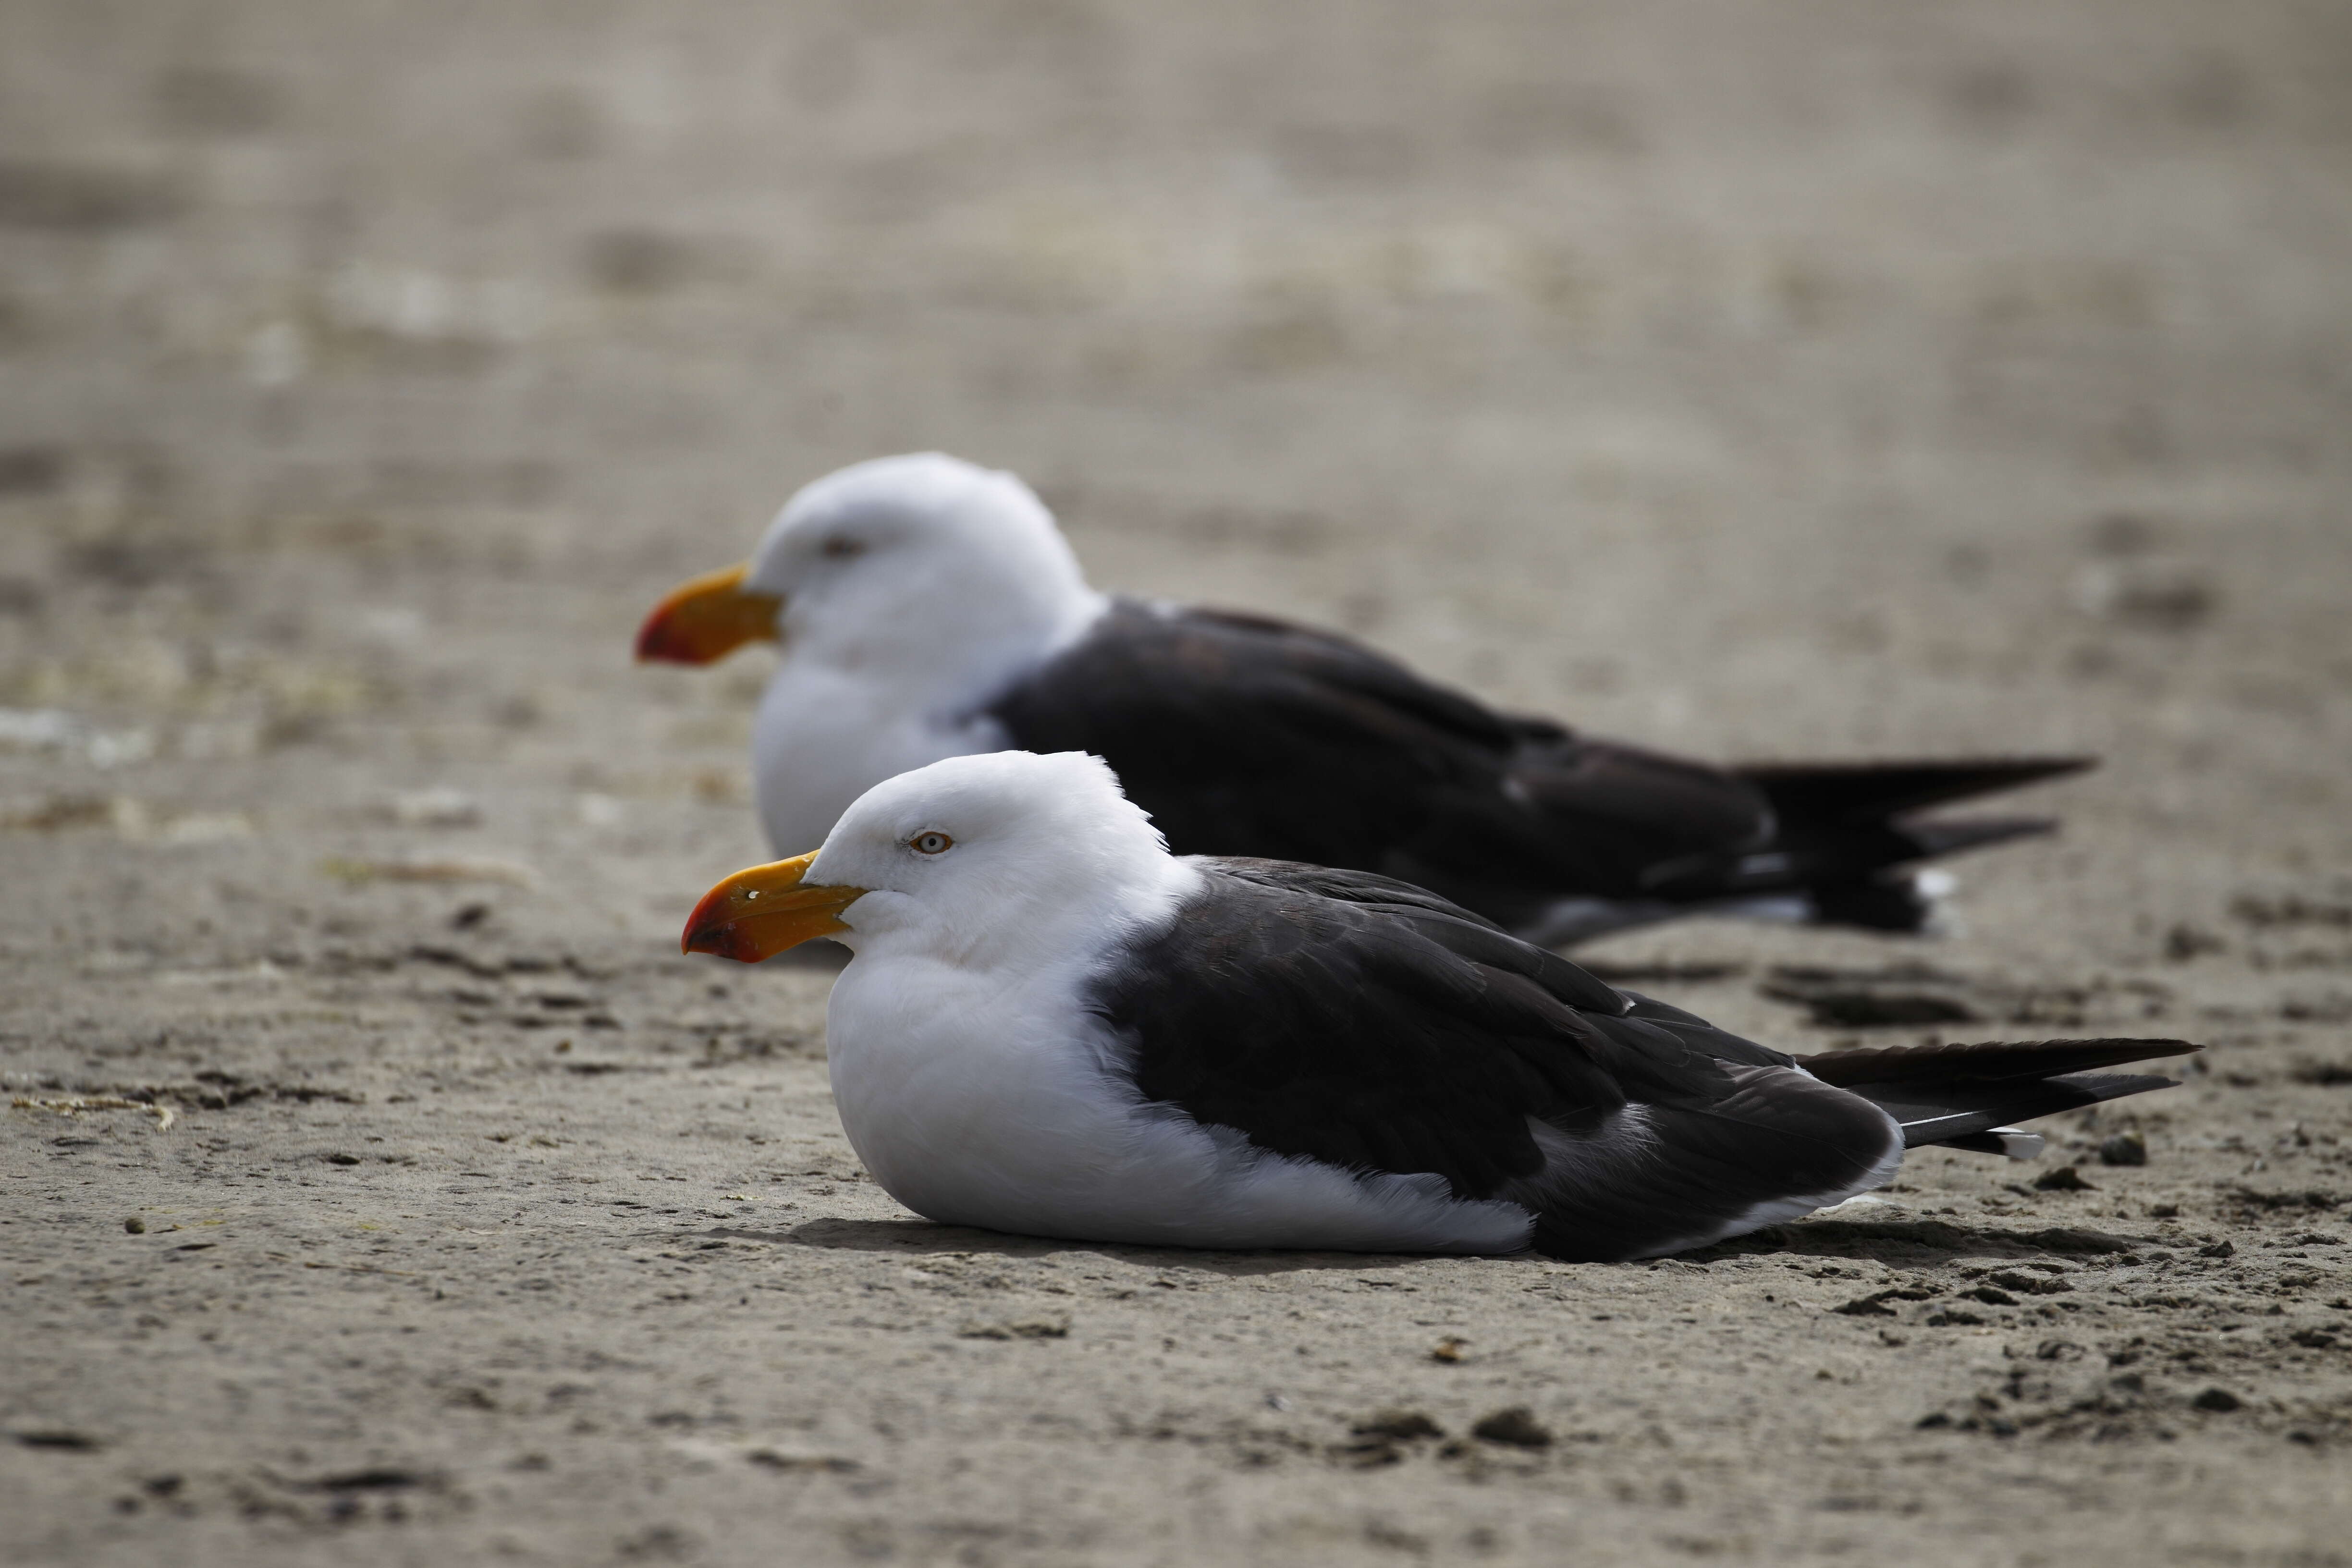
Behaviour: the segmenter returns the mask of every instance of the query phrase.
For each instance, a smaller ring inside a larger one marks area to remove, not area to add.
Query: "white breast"
[[[839,817],[860,795],[887,778],[954,756],[1006,750],[1012,742],[1000,723],[982,714],[958,722],[940,719],[918,702],[831,666],[790,660],[780,668],[762,697],[754,723],[751,751],[756,804],[770,842],[779,855],[799,854],[818,847]]]
[[[835,1100],[848,1137],[869,1172],[897,1200],[936,1221],[1023,1233],[1131,1244],[1381,1251],[1507,1253],[1525,1248],[1532,1227],[1528,1211],[1507,1202],[1456,1202],[1436,1175],[1356,1177],[1329,1164],[1256,1151],[1242,1136],[1142,1102],[1116,1039],[1078,1003],[1084,960],[1008,984],[926,959],[861,952],[837,981],[828,1010],[828,1047]]]

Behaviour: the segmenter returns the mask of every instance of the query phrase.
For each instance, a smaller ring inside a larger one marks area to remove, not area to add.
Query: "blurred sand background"
[[[1045,0],[860,5],[0,0],[0,1071],[1,1559],[40,1563],[2138,1563],[2323,1568],[2352,1560],[2352,10],[2338,3],[1183,5]],[[1589,950],[1647,988],[1774,1044],[2146,1031],[2207,1042],[2183,1089],[2061,1123],[2036,1166],[1927,1152],[1877,1206],[1665,1263],[1619,1268],[1081,1248],[930,1227],[862,1181],[824,1091],[822,965],[739,971],[674,953],[692,898],[764,850],[742,800],[754,655],[709,673],[631,668],[635,619],[677,577],[737,559],[793,487],[845,460],[931,446],[1022,471],[1055,503],[1097,583],[1337,624],[1486,695],[1606,732],[1724,758],[2089,750],[2105,770],[2028,798],[2067,817],[2063,838],[1963,863],[1962,932],[1926,945],[1696,921]]]

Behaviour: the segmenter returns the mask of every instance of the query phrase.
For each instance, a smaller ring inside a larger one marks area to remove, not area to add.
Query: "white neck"
[[[1087,586],[1073,563],[1069,575],[1036,576],[1015,571],[965,570],[947,584],[885,584],[810,603],[788,602],[782,620],[784,669],[799,666],[855,680],[899,710],[945,718],[982,700],[1081,637],[1108,607],[1108,598]]]

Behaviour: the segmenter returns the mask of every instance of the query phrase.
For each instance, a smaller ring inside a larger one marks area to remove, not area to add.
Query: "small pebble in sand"
[[[474,826],[481,824],[483,814],[478,802],[463,793],[445,786],[398,793],[383,808],[383,816],[402,826],[444,828]]]
[[[2101,1163],[2108,1166],[2145,1166],[2147,1163],[2147,1150],[2144,1137],[2137,1131],[2119,1132],[2105,1140],[2100,1146],[2098,1152]]]
[[[1549,1447],[1554,1439],[1550,1431],[1537,1421],[1527,1406],[1513,1406],[1495,1412],[1478,1421],[1472,1428],[1473,1436],[1486,1442],[1530,1448]]]

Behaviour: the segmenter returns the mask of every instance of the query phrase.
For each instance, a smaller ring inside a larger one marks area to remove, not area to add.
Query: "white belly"
[[[1091,1017],[1073,1008],[1073,971],[1045,975],[1012,989],[931,961],[894,956],[887,961],[855,960],[837,981],[829,1007],[828,1048],[835,1099],[847,1135],[870,1173],[899,1202],[938,1222],[1097,1241],[1229,1248],[1281,1247],[1366,1251],[1507,1253],[1525,1248],[1532,1226],[1528,1211],[1510,1203],[1455,1201],[1436,1175],[1355,1177],[1331,1165],[1256,1151],[1238,1133],[1144,1104],[1118,1058],[1118,1045]]]
[[[1010,749],[1010,739],[994,721],[982,715],[956,725],[934,721],[914,707],[881,700],[875,688],[832,669],[787,663],[764,692],[755,720],[751,747],[755,801],[769,840],[779,856],[800,854],[817,847],[838,818],[859,795],[887,778],[954,756]]]

